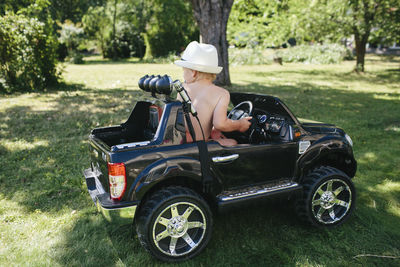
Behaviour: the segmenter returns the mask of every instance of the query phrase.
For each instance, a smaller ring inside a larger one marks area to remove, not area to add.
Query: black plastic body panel
[[[316,124],[301,124],[285,105],[278,98],[264,95],[237,93],[231,93],[231,99],[234,104],[246,100],[253,101],[256,107],[286,118],[293,128],[300,136],[295,137],[290,141],[261,144],[242,144],[232,147],[224,147],[211,140],[207,142],[211,171],[215,183],[214,197],[225,190],[248,187],[257,184],[278,181],[283,179],[299,182],[306,171],[319,162],[327,162],[332,159],[342,159],[338,167],[342,167],[349,176],[353,177],[356,171],[356,164],[351,146],[346,139],[344,131],[332,125]],[[186,143],[185,131],[181,103],[177,101],[164,102],[163,112],[156,131],[151,139],[146,139],[141,132],[146,126],[149,117],[139,115],[147,110],[151,103],[143,102],[138,102],[127,122],[118,126],[107,127],[94,129],[90,137],[90,151],[93,171],[99,172],[99,180],[108,194],[109,192],[107,162],[114,163],[124,163],[126,167],[127,183],[127,189],[120,203],[137,203],[154,187],[176,177],[182,177],[199,185],[202,180],[198,148],[196,143]],[[215,163],[212,158],[228,156],[236,153],[238,158],[231,162]],[[309,142],[310,146],[304,153],[299,154],[299,142]],[[117,143],[113,142],[119,138],[132,143]],[[281,193],[292,193],[301,187]],[[242,200],[235,200],[230,204],[238,204]],[[107,131],[111,137],[105,138]],[[328,157],[334,153],[335,157]],[[116,205],[115,201],[109,204]]]

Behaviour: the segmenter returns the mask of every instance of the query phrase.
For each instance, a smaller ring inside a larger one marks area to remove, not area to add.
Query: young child
[[[188,93],[193,105],[196,110],[203,129],[206,141],[210,138],[217,141],[224,146],[232,146],[237,144],[236,140],[226,138],[221,132],[239,131],[244,133],[250,126],[250,117],[243,118],[239,120],[231,120],[227,118],[227,110],[230,100],[230,95],[228,91],[213,84],[217,74],[223,69],[218,66],[218,56],[216,48],[212,45],[199,43],[193,40],[186,48],[180,60],[175,61],[176,65],[183,67],[184,86]],[[192,116],[192,122],[195,132],[197,140],[203,140],[202,133],[197,121]],[[188,143],[193,141],[187,129],[186,137]],[[179,94],[177,99],[181,100]]]

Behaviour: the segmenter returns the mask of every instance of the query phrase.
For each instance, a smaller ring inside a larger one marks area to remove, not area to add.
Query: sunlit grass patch
[[[5,149],[9,151],[10,152],[14,152],[24,150],[29,150],[39,146],[45,146],[47,147],[49,143],[47,140],[37,140],[32,142],[28,142],[24,140],[20,140],[14,141],[5,140],[2,143]]]
[[[385,131],[387,131],[400,132],[400,123],[397,127],[397,125],[392,125],[386,128],[385,127]]]

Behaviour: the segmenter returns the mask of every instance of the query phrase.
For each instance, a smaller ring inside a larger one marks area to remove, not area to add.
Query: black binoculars
[[[163,94],[168,96],[171,94],[172,90],[172,80],[170,76],[166,75],[162,76],[158,75],[145,75],[139,79],[138,84],[139,88],[147,92],[151,92],[154,97],[155,93],[159,94]]]

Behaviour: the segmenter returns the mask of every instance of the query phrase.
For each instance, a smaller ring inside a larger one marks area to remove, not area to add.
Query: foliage
[[[52,30],[48,23],[41,22],[36,18],[29,18],[22,14],[16,15],[11,12],[0,18],[0,90],[5,90],[6,92],[19,91],[30,91],[43,90],[48,86],[56,83],[58,79],[56,51],[57,47],[57,41]]]
[[[397,5],[392,5],[386,8],[387,12],[383,14],[383,16],[379,18],[378,24],[383,26],[381,27],[372,29],[371,35],[371,39],[375,38],[377,42],[385,44],[392,44],[395,42],[400,42],[400,3]],[[386,21],[390,21],[392,23],[383,23]]]
[[[277,49],[263,49],[255,47],[256,48],[229,48],[229,56],[230,64],[234,65],[254,65],[271,64],[275,62],[279,63],[284,62],[288,63],[293,62],[309,64],[336,64],[341,62],[344,60],[352,59],[352,52],[342,45],[334,44],[317,44],[313,45],[301,45],[287,48]]]
[[[107,58],[127,58],[132,56],[149,58],[166,56],[170,53],[180,52],[189,41],[198,38],[198,31],[194,24],[190,4],[182,0],[165,1],[159,0],[143,1],[145,0],[130,1],[118,0],[120,1],[109,0],[104,7],[89,8],[88,12],[83,18],[83,23],[85,31],[91,38],[97,40],[100,48],[103,52],[103,56]]]
[[[252,48],[248,47],[246,48],[230,48],[229,51],[229,61],[230,65],[236,66],[237,65],[254,65],[269,64],[273,63],[274,59],[273,51],[258,48],[256,47]]]
[[[51,4],[50,3],[51,14],[53,19],[57,21],[64,21],[68,20],[74,22],[72,23],[77,23],[81,22],[82,18],[86,13],[88,9],[92,7],[103,6],[106,0],[84,0],[86,1],[78,0],[67,0],[69,1],[61,0],[49,0]]]
[[[145,30],[147,12],[144,10],[145,2],[141,0],[135,1],[113,1],[109,0],[104,6],[91,7],[82,19],[84,30],[89,38],[96,41],[99,49],[105,58],[127,58],[132,56],[143,57],[145,49],[142,34]]]
[[[79,53],[78,48],[80,44],[83,40],[84,36],[83,28],[80,27],[80,24],[75,24],[68,20],[61,24],[60,36],[58,39],[61,44],[65,44],[65,45],[67,49],[69,58],[70,58],[70,62],[77,64],[79,64],[83,63],[83,56]]]
[[[269,24],[273,30],[271,36],[282,40],[289,37],[293,37],[300,41],[328,41],[337,42],[343,38],[354,34],[357,58],[357,69],[364,72],[364,64],[365,48],[370,37],[371,31],[375,31],[378,36],[387,36],[387,40],[394,40],[398,37],[399,20],[396,16],[398,14],[399,0],[351,0],[347,1],[337,0],[288,0],[287,9],[282,14],[277,13]]]
[[[198,39],[199,32],[194,22],[191,6],[187,1],[179,0],[172,0],[168,1],[158,0],[146,1],[146,8],[150,9],[149,19],[146,28],[146,34],[148,41],[145,45],[150,46],[151,53],[147,53],[147,57],[156,57],[165,56],[171,52],[181,52],[189,42]]]
[[[54,21],[61,21],[69,20],[75,23],[80,22],[83,16],[87,11],[89,7],[102,6],[106,0],[87,0],[83,1],[79,0],[45,0],[48,4],[48,9],[47,11],[51,16]],[[20,10],[40,1],[36,0],[2,0],[0,4],[0,15],[4,15],[7,11],[16,13]]]
[[[229,43],[237,47],[266,47],[264,42],[270,34],[269,20],[273,14],[274,3],[272,1],[254,0],[235,0],[232,7],[228,22],[227,37]]]
[[[364,72],[364,60],[367,42],[370,40],[371,32],[374,28],[377,28],[379,34],[381,28],[385,31],[384,35],[388,37],[388,40],[394,40],[399,38],[397,37],[393,37],[400,33],[398,29],[399,24],[399,20],[395,15],[399,13],[395,11],[399,8],[400,0],[352,0],[348,4],[349,8],[348,12],[350,19],[348,19],[350,27],[352,27],[356,45],[357,61],[355,70],[358,71]]]
[[[285,49],[280,49],[277,56],[282,58],[283,62],[300,62],[310,64],[335,64],[339,63],[351,55],[351,51],[342,45],[334,44],[325,44],[321,45],[318,44],[314,45],[301,45],[292,47]]]
[[[109,30],[110,19],[106,14],[104,6],[100,6],[96,7],[90,7],[85,15],[83,16],[82,21],[83,27],[85,34],[88,38],[97,42],[97,46],[101,52],[105,51],[105,39],[108,34]]]

